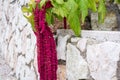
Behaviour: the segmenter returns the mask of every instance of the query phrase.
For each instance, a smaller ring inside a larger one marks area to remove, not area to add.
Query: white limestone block
[[[58,40],[57,43],[58,41],[57,49],[57,53],[58,59],[66,60],[66,47],[67,41],[70,37],[70,35],[63,36],[59,35],[61,36],[58,36]]]
[[[78,41],[77,46],[80,50],[81,52],[85,52],[87,43],[87,39],[86,38],[82,38]]]
[[[73,37],[75,38],[71,38],[71,42],[75,42],[75,43],[79,41],[80,39],[80,37]]]
[[[98,19],[98,13],[91,13],[91,22],[92,30],[102,30],[107,31],[105,30],[109,31],[116,30],[117,32],[117,27],[116,29],[117,25],[117,17],[115,12],[109,11],[107,12],[109,13],[107,13],[103,23],[101,24],[99,24]]]
[[[75,46],[70,43],[68,43],[67,48],[67,54],[66,65],[67,79],[70,80],[75,80],[84,79],[88,79],[88,72],[89,74],[87,62],[84,60],[80,54],[80,52]]]
[[[21,10],[21,5],[27,4],[26,3],[30,0],[17,0],[19,1],[13,0],[8,1],[6,0],[0,0],[0,10],[1,14],[0,19],[0,37],[1,35],[0,44],[0,54],[6,61],[10,67],[11,68],[10,74],[17,78],[17,80],[19,79],[22,80],[37,80],[37,75],[38,77],[37,70],[35,68],[37,67],[37,63],[36,66],[34,63],[36,40],[35,36],[33,32],[30,23],[28,26],[28,22],[24,17]],[[7,77],[5,79],[3,75],[2,80],[14,80],[14,79]],[[0,67],[1,70],[4,69],[4,73],[6,69],[2,67]],[[9,73],[9,70],[8,71]],[[1,77],[0,79],[1,80]]]
[[[4,61],[0,55],[0,76],[8,75],[10,73],[11,69],[9,65],[7,63],[6,65],[5,59]]]
[[[16,78],[10,75],[10,74],[12,70],[5,60],[0,56],[0,80],[18,80]]]
[[[89,67],[91,76],[96,80],[117,80],[116,74],[117,66],[117,61],[119,60],[120,50],[120,44],[112,42],[103,42],[105,43],[90,45],[88,45],[87,50],[87,54],[86,52],[87,56],[87,60]]]

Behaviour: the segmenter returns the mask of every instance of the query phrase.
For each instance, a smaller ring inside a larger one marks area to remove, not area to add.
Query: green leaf
[[[29,4],[29,7],[28,7],[31,13],[33,10],[33,5],[31,4]]]
[[[120,4],[120,0],[115,0],[116,3]]]
[[[84,23],[85,19],[88,14],[88,5],[87,7],[88,3],[88,0],[79,0],[79,5],[81,16],[82,23]]]
[[[107,13],[104,0],[100,0],[99,6],[98,9],[98,17],[99,23],[103,23],[104,21],[105,15],[106,17],[106,11]]]
[[[40,9],[46,2],[46,0],[41,0],[39,5]]]
[[[28,12],[27,13],[32,11],[28,8],[24,6],[22,8],[22,12],[24,13]]]
[[[96,2],[98,2],[98,0],[88,0],[88,6],[91,10],[92,8],[92,11],[96,12],[97,10],[96,6]]]
[[[35,0],[29,0],[31,1],[27,4],[30,6],[32,6],[30,7],[34,9],[36,5]]]
[[[35,30],[36,32],[34,25],[34,20],[33,9],[35,8],[36,4],[34,0],[30,0],[30,3],[29,1],[28,6],[24,6],[22,7],[22,11],[24,14],[23,13],[24,16],[28,21],[31,25],[34,32]]]
[[[65,5],[65,2],[62,0],[58,1],[56,0],[52,0],[51,2],[54,7],[52,9],[52,13],[56,14],[57,16],[66,17],[68,14],[68,9]],[[60,5],[59,2],[60,2],[62,1],[62,3]]]
[[[81,30],[80,22],[78,12],[76,11],[72,11],[71,13],[70,11],[69,17],[68,15],[67,19],[70,25],[70,27],[74,32],[76,35],[76,36],[80,36]]]
[[[34,21],[34,15],[33,14],[29,16],[24,15],[24,16],[28,21],[31,25],[34,32],[35,31],[36,31],[35,27],[33,26],[35,26]]]
[[[65,7],[69,10],[67,11],[77,10],[78,8],[78,4],[74,1],[76,0],[67,0],[69,1],[65,2]]]
[[[58,16],[65,17],[67,16],[68,12],[67,8],[63,6],[60,6],[52,8],[52,12],[58,15]]]
[[[55,16],[52,16],[60,20],[61,22],[63,19],[64,18],[55,14],[52,14]]]
[[[48,24],[49,25],[53,24],[53,20],[54,22],[53,18],[53,14],[51,12],[47,12],[46,15],[46,20]]]
[[[55,1],[59,4],[63,4],[65,2],[62,0],[57,0]]]
[[[96,3],[100,2],[98,1],[100,0],[95,0]]]

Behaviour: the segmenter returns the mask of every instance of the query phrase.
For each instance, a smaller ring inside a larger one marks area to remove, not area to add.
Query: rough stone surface
[[[77,44],[78,49],[79,48],[81,52],[85,52],[87,44],[87,39],[85,38],[83,38],[79,40]]]
[[[68,43],[67,48],[67,58],[66,63],[67,61],[66,65],[67,77],[68,80],[72,80],[87,79],[88,77],[88,68],[87,63],[82,57],[80,54],[80,52],[75,46],[70,43]]]
[[[88,77],[89,76],[93,77],[95,80],[119,80],[120,78],[120,60],[119,56],[120,50],[120,45],[119,47],[120,39],[120,32],[113,32],[107,31],[109,32],[103,31],[87,31],[83,30],[81,36],[83,37],[80,39],[74,35],[73,31],[69,30],[58,30],[57,34],[58,38],[56,38],[60,41],[57,41],[58,45],[58,49],[60,49],[58,56],[59,59],[61,59],[65,60],[65,57],[67,57],[66,62],[66,67],[65,69],[65,65],[59,65],[58,70],[58,80],[66,80],[66,78],[69,80],[87,79],[90,80]],[[36,55],[37,57],[36,46],[36,41],[35,36],[31,28],[31,26],[27,21],[22,14],[21,10],[21,6],[22,6],[28,2],[30,0],[0,0],[0,54],[3,59],[0,58],[0,80],[38,80],[39,78],[37,70],[37,62]],[[104,22],[109,26],[102,24],[98,26],[98,23],[94,22],[98,19],[92,19],[95,24],[93,24],[101,28],[98,29],[96,26],[94,28],[97,30],[114,30],[116,26],[116,17],[113,13],[109,13],[108,17],[109,15],[108,21]],[[87,57],[87,62],[86,59],[80,54],[84,52],[85,53]],[[81,39],[83,38],[87,38],[87,41],[84,39]],[[88,68],[89,66],[90,72],[89,74]],[[69,40],[72,42],[68,44]],[[118,78],[116,79],[116,72]],[[112,41],[110,42],[105,42],[107,41]],[[109,20],[113,20],[112,22]],[[59,40],[59,38],[61,39],[63,40]],[[85,50],[87,50],[87,53],[86,52]],[[59,37],[61,36],[62,38]],[[77,44],[72,44],[75,43]],[[87,45],[88,47],[85,46]],[[67,50],[67,55],[66,53]],[[92,61],[94,62],[89,62]]]
[[[57,49],[58,59],[66,60],[66,56],[65,58],[66,52],[66,47],[67,41],[70,37],[70,35],[63,36],[59,35],[61,36],[58,36],[58,40],[57,43],[58,41]]]
[[[94,31],[82,30],[81,36],[83,37],[81,38],[87,38],[91,41],[92,39],[92,42],[97,43],[102,42],[109,41],[117,43],[120,43],[120,32],[116,31]],[[93,42],[93,40],[94,40],[94,41]]]
[[[116,30],[117,28],[117,21],[116,14],[113,12],[108,12],[105,19],[104,23],[100,24],[98,22],[98,14],[96,13],[92,13],[91,16],[91,25],[93,30],[103,30],[107,31]]]
[[[21,6],[27,3],[30,0],[0,0],[0,38],[0,54],[8,64],[11,69],[12,67],[12,70],[10,72],[12,76],[17,78],[17,80],[37,80],[37,72],[34,64],[35,52],[35,42],[36,44],[35,36],[31,28],[31,26],[28,22],[24,17],[21,10]],[[11,79],[6,79],[3,75],[2,80],[13,80],[11,76]],[[6,68],[5,64],[3,67],[0,67],[1,70],[2,68],[5,73],[7,71],[4,71],[4,68]],[[8,71],[9,73],[9,70]]]
[[[57,32],[58,37],[59,35],[63,36],[67,35],[74,36],[74,32],[70,29],[65,30],[67,29],[58,29]]]
[[[80,37],[73,37],[75,38],[71,38],[71,42],[73,43],[77,43],[80,39]]]
[[[91,30],[93,31],[89,30],[82,30],[81,32],[81,36],[82,38],[86,38],[94,40],[95,41],[91,41],[97,43],[95,42],[99,43],[98,42],[113,41],[112,42],[120,43],[120,32],[118,31],[95,31]],[[70,35],[74,38],[76,38],[73,31],[69,29],[67,30],[62,29],[58,29],[57,31],[57,35],[59,35],[64,36],[69,34]]]
[[[98,44],[88,45],[87,48],[87,54],[86,52],[87,56],[87,60],[89,67],[90,71],[90,75],[96,80],[118,80],[116,75],[117,69],[117,61],[119,60],[120,50],[120,44],[112,42],[103,42],[105,43]]]
[[[117,73],[116,71],[117,75],[118,80],[120,80],[120,57],[119,60],[117,63]]]
[[[11,76],[2,76],[1,75],[0,80],[17,80],[17,79]]]
[[[4,61],[0,55],[0,76],[3,76],[7,74],[10,74],[11,70],[11,69],[7,63],[6,64],[5,59]]]
[[[120,9],[120,4],[118,4],[118,8]]]
[[[89,69],[88,74],[88,79],[85,80],[119,80],[120,78],[120,56],[119,58],[120,52],[120,32],[114,31],[90,31],[82,30],[81,36],[83,37],[81,38],[75,37],[73,32],[70,30],[58,30],[58,34],[63,36],[64,34],[64,37],[67,33],[71,35],[71,37],[67,44],[67,52],[66,57],[67,55],[66,61],[67,79],[70,80],[68,79],[79,80],[75,78],[72,77],[77,76],[81,76],[74,73],[78,73],[80,72],[77,67],[79,67],[79,61],[78,63],[76,62],[81,60],[80,55],[82,58],[82,59],[86,61],[87,59],[87,64]],[[75,72],[70,72],[70,71],[74,71]],[[80,54],[77,56],[75,55]],[[71,55],[69,54],[70,52],[71,54]],[[65,31],[65,35],[64,33]],[[82,51],[83,49],[83,53]]]
[[[11,75],[11,72],[12,70],[5,60],[0,56],[0,80],[18,80],[16,78]]]

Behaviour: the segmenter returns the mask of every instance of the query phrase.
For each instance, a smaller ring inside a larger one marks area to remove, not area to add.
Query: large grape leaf
[[[80,36],[81,30],[80,21],[79,17],[80,19],[78,12],[76,11],[72,11],[69,13],[69,17],[68,15],[67,19],[70,25],[70,27],[74,32],[77,36]]]
[[[85,19],[88,14],[88,5],[87,7],[88,3],[88,0],[79,0],[79,5],[81,17],[82,23],[84,23]]]
[[[106,11],[107,13],[105,4],[104,0],[100,0],[98,10],[98,19],[99,23],[103,23],[104,21],[105,15],[106,17]]]
[[[68,12],[67,8],[63,5],[58,5],[57,7],[53,7],[52,10],[52,12],[58,15],[58,16],[65,17],[67,16]]]
[[[98,0],[88,0],[88,6],[91,10],[92,8],[92,11],[96,12],[97,11],[96,4],[97,2],[98,4]]]
[[[65,7],[69,10],[67,11],[76,10],[78,9],[78,4],[74,1],[76,0],[67,0],[69,1],[65,2]]]
[[[47,10],[46,16],[46,20],[48,24],[49,25],[53,24],[54,21],[52,12],[51,11],[50,9],[48,12]]]

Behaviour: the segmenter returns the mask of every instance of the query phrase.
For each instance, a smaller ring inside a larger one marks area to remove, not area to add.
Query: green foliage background
[[[104,19],[106,15],[106,11],[105,0],[51,0],[51,2],[53,6],[52,8],[48,9],[47,10],[46,17],[46,21],[47,21],[49,25],[54,23],[53,19],[54,21],[53,17],[56,17],[61,20],[62,18],[66,17],[67,21],[70,25],[70,27],[74,32],[77,35],[75,36],[80,36],[81,30],[81,24],[84,24],[85,19],[88,14],[88,11],[91,10],[93,12],[98,12],[98,18],[100,23],[104,22]],[[34,31],[35,31],[34,24],[34,20],[33,9],[35,8],[36,4],[34,0],[30,0],[30,3],[29,1],[27,8],[25,5],[22,9],[23,12],[25,17],[26,17],[31,24]],[[40,9],[42,5],[43,7],[44,5],[45,4],[47,0],[41,0],[41,1],[39,4]],[[120,0],[115,0],[116,3],[120,3]],[[27,15],[25,14],[26,12],[27,14]]]

